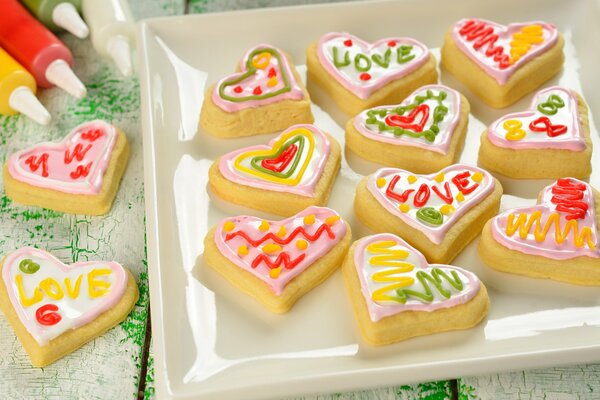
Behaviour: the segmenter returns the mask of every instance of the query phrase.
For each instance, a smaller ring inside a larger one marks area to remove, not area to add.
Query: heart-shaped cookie
[[[496,146],[514,149],[545,149],[550,148],[580,151],[586,148],[580,121],[578,109],[578,97],[570,90],[562,87],[554,86],[540,91],[535,95],[530,106],[527,111],[508,114],[492,123],[487,130],[488,139]]]
[[[600,244],[594,200],[594,194],[591,185],[573,178],[563,178],[542,190],[538,205],[522,208],[512,209],[493,218],[491,226],[494,239],[507,248],[529,254],[561,260],[584,256],[596,258],[600,258]]]
[[[355,36],[348,33],[340,33],[332,32],[321,37],[317,43],[317,55],[320,62],[329,74],[345,88],[361,99],[367,99],[376,91],[393,81],[401,78],[411,73],[424,64],[429,56],[428,49],[421,43],[411,38],[398,37],[381,39],[371,44],[362,40]]]
[[[354,207],[356,213],[361,222],[376,232],[388,232],[400,236],[424,254],[429,261],[439,263],[449,263],[478,234],[487,220],[497,213],[502,193],[502,188],[498,181],[483,169],[465,165],[456,164],[429,175],[422,175],[399,169],[384,168],[365,178],[357,185]]]
[[[598,192],[585,182],[572,178],[560,178],[553,184],[543,189],[539,196],[537,205],[511,209],[491,219],[484,228],[478,250],[481,257],[488,266],[499,271],[537,278],[543,278],[581,285],[600,285],[600,236],[598,229],[600,222]]]
[[[399,237],[391,234],[384,233],[365,237],[354,243],[343,266],[344,276],[361,330],[368,341],[374,344],[386,344],[416,336],[457,329],[465,329],[474,326],[486,315],[490,303],[485,288],[475,274],[455,266],[434,264],[429,264],[422,254]]]
[[[0,290],[0,305],[36,366],[46,365],[63,356],[123,320],[135,304],[138,296],[137,287],[129,273],[118,263],[97,261],[83,262],[66,265],[47,252],[26,246],[10,254],[2,262],[2,284]]]
[[[205,243],[205,258],[210,265],[243,290],[256,298],[271,310],[277,312],[286,312],[300,296],[321,282],[339,266],[349,244],[351,235],[349,228],[336,212],[328,208],[320,207],[310,207],[289,218],[279,221],[271,221],[249,216],[241,216],[225,219],[208,234]]]
[[[483,19],[462,19],[453,26],[451,33],[454,40],[459,49],[477,64],[487,74],[494,78],[500,84],[505,84],[515,71],[556,44],[558,36],[558,31],[554,25],[538,21],[522,23],[514,23],[507,26]]]
[[[370,139],[390,144],[419,147],[443,154],[447,153],[452,137],[461,115],[462,102],[460,93],[446,86],[440,85],[427,85],[414,92],[399,105],[375,107],[364,111],[354,118],[354,127],[361,134]]]
[[[79,125],[59,143],[43,143],[12,154],[8,160],[8,170],[13,178],[37,187],[50,189],[72,194],[98,194],[102,187],[104,175],[109,165],[117,136],[117,131],[113,126],[103,121],[97,120]]]
[[[265,44],[261,44],[247,51],[240,63],[240,72],[225,77],[217,83],[212,93],[212,101],[225,111],[233,112],[248,108],[260,107],[287,99],[298,100],[304,98],[304,92],[297,82],[290,65],[284,53],[278,48]]]
[[[214,192],[224,199],[253,208],[284,215],[291,215],[311,205],[324,205],[330,192],[336,174],[340,167],[340,149],[336,141],[312,125],[296,125],[289,128],[267,145],[257,145],[237,150],[226,154],[217,161],[209,173],[210,184]],[[271,197],[267,203],[264,196]]]

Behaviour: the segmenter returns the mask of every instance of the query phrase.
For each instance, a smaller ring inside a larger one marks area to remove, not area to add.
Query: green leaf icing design
[[[448,115],[449,109],[444,105],[444,101],[447,97],[447,93],[441,90],[436,96],[433,91],[428,89],[424,95],[417,95],[411,104],[401,106],[391,109],[384,109],[380,108],[368,110],[365,122],[371,130],[375,130],[380,133],[386,132],[390,132],[397,137],[404,135],[414,138],[423,138],[429,142],[434,142],[436,137],[440,130],[439,125]],[[416,132],[399,127],[386,124],[384,120],[388,115],[393,114],[401,116],[428,100],[436,100],[437,104],[432,113],[433,117],[431,126],[428,129],[421,132]]]
[[[432,207],[425,207],[418,210],[416,214],[417,218],[424,222],[429,224],[438,226],[443,223],[443,215],[439,211]]]

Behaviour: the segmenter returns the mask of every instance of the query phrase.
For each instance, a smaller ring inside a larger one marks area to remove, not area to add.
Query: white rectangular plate
[[[505,1],[500,5],[475,0],[454,1],[372,2],[271,9],[147,20],[140,28],[148,253],[157,387],[160,398],[214,398],[225,399],[283,397],[306,393],[322,393],[487,373],[496,371],[600,360],[600,290],[493,273],[480,262],[474,242],[453,262],[478,274],[490,291],[492,305],[488,318],[472,330],[433,335],[379,348],[368,347],[361,340],[339,272],[299,301],[287,315],[271,315],[202,264],[203,240],[208,229],[224,217],[242,213],[261,214],[222,203],[210,196],[206,188],[208,167],[219,155],[243,146],[268,142],[274,135],[221,141],[196,130],[205,88],[233,70],[245,50],[258,43],[270,43],[289,52],[297,64],[303,65],[305,48],[327,31],[347,31],[370,41],[389,36],[411,36],[427,44],[437,56],[446,30],[461,17],[476,16],[502,22],[545,20],[556,24],[565,37],[566,64],[560,76],[547,83],[569,86],[584,95],[595,117],[600,106],[600,83],[597,78],[600,54],[596,51],[600,26],[581,23],[590,15],[599,15],[595,1],[564,2],[559,0]],[[346,152],[329,204],[350,222],[356,239],[370,233],[355,220],[351,200],[357,180],[378,168]],[[442,73],[442,82],[466,94],[473,107],[462,162],[475,164],[480,134],[489,123],[504,114],[528,107],[532,94],[508,109],[494,110],[486,106],[450,76]],[[551,181],[502,181],[506,191],[501,208],[534,203],[537,192]],[[345,118],[326,100],[322,108],[314,107],[317,125],[342,142]],[[600,140],[592,122],[592,134],[595,148],[592,184],[600,188]]]

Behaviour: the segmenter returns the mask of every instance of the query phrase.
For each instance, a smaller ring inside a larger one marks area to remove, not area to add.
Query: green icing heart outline
[[[446,117],[448,113],[448,108],[442,104],[447,97],[446,91],[439,91],[438,95],[434,95],[432,90],[428,89],[425,95],[417,95],[414,102],[408,105],[401,106],[391,109],[371,109],[367,111],[367,116],[365,123],[369,125],[375,125],[379,133],[386,132],[391,132],[395,137],[399,137],[405,135],[415,138],[423,138],[432,143],[435,139],[440,130],[439,125]],[[399,127],[393,127],[388,125],[383,121],[378,120],[377,117],[385,119],[388,115],[393,114],[401,116],[415,108],[427,100],[435,99],[438,103],[433,112],[433,123],[428,129],[419,133]]]
[[[279,148],[277,152],[272,155],[266,156],[256,156],[251,159],[251,166],[258,171],[283,179],[289,178],[295,171],[300,160],[305,143],[306,138],[302,135],[298,135],[291,138]],[[260,163],[265,159],[277,158],[292,145],[299,142],[297,152],[290,168],[287,172],[281,173],[264,168]]]
[[[222,99],[233,102],[242,102],[252,100],[258,100],[267,99],[282,94],[291,90],[291,86],[280,55],[274,48],[261,48],[252,51],[246,61],[246,72],[239,76],[231,80],[225,80],[219,87],[219,95]],[[257,68],[252,65],[252,60],[256,54],[266,52],[272,55],[271,56],[276,58],[280,67],[281,77],[284,83],[284,87],[274,92],[269,92],[258,95],[253,95],[241,97],[233,97],[225,94],[224,91],[226,87],[235,85],[256,73]]]

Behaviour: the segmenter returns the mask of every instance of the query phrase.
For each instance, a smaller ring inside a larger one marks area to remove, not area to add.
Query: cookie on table
[[[40,249],[24,247],[6,256],[0,263],[2,282],[0,286],[0,307],[16,333],[19,340],[29,356],[33,366],[44,367],[74,351],[89,341],[101,335],[125,319],[136,303],[139,295],[134,277],[117,262],[89,261],[66,265],[50,254]]]
[[[4,165],[3,174],[6,193],[11,200],[21,204],[37,206],[68,213],[94,215],[104,215],[110,210],[128,161],[129,147],[125,134],[114,126],[104,121],[96,120],[79,125],[59,143],[42,143],[12,154]]]
[[[417,173],[432,173],[456,162],[462,150],[467,130],[470,107],[466,98],[458,92],[444,85],[427,85],[416,90],[400,104],[376,107],[363,111],[346,124],[346,144],[353,152],[366,159],[383,165],[410,170]]]
[[[310,207],[295,215],[280,221],[269,221],[249,216],[239,216],[225,219],[210,230],[205,239],[204,259],[208,265],[214,269],[241,291],[254,298],[266,308],[275,313],[286,313],[298,299],[328,278],[341,264],[351,242],[351,231],[349,226],[334,210],[323,207]]]
[[[588,116],[588,108],[582,97],[571,89],[555,86],[540,91],[535,95],[528,110],[506,115],[491,124],[482,135],[479,153],[479,163],[483,168],[500,173],[508,177],[525,179],[556,178],[567,176],[578,178],[588,178],[591,172],[592,141],[591,143]]]
[[[312,123],[314,119],[311,110],[310,96],[302,83],[299,75],[289,56],[276,47],[266,44],[261,44],[248,50],[242,58],[237,72],[222,79],[206,91],[200,117],[201,126],[209,134],[223,138],[233,138],[281,131],[291,125],[303,123]]]
[[[536,278],[543,278],[575,284],[600,286],[600,198],[600,193],[587,183],[573,178],[561,178],[541,191],[537,205],[511,209],[491,219],[484,228],[478,250],[481,257],[487,266],[499,271]]]
[[[462,19],[452,26],[446,35],[441,52],[441,65],[454,75],[485,102],[492,107],[501,108],[508,106],[534,90],[561,70],[564,59],[563,51],[564,39],[553,24],[537,21],[511,24],[507,26],[483,19]]]
[[[497,214],[502,193],[502,186],[490,173],[477,167],[456,164],[429,175],[420,175],[405,170],[390,168],[383,168],[362,179],[357,186],[354,207],[355,212],[360,221],[375,232],[387,232],[398,235],[424,254],[431,263],[447,263],[452,261],[464,247],[478,235],[488,219]]]
[[[312,205],[326,205],[335,179],[341,165],[341,150],[336,140],[313,125],[293,125],[266,145],[257,145],[244,148],[228,153],[215,161],[209,170],[209,185],[213,193],[224,200],[251,208],[284,216],[290,216]]]
[[[486,288],[476,275],[469,271],[452,265],[429,264],[422,254],[399,237],[392,234],[384,233],[365,237],[353,243],[343,264],[342,270],[347,289],[362,336],[369,343],[375,345],[384,345],[404,340],[413,337],[448,331],[472,328],[481,322],[487,315],[490,303]]]
[[[331,32],[324,35],[316,42],[311,44],[307,50],[307,79],[309,91],[314,84],[323,89],[335,102],[342,111],[350,115],[355,115],[363,110],[377,106],[398,103],[406,98],[413,91],[424,85],[437,82],[436,60],[425,45],[412,38],[399,37],[380,39],[373,43],[368,43],[357,37],[348,33]]]

